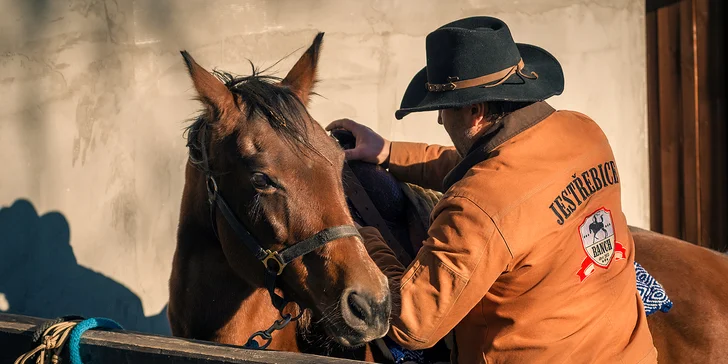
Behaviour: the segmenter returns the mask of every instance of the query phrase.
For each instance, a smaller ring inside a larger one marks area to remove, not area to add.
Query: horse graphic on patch
[[[579,228],[580,237],[586,256],[582,263],[581,267],[577,274],[582,282],[585,279],[595,271],[596,267],[607,269],[613,260],[619,260],[624,258],[626,254],[624,247],[620,243],[616,241],[612,220],[611,211],[601,206],[601,208],[586,216]]]

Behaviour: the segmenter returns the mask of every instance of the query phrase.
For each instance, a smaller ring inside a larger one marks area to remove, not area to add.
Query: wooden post
[[[698,96],[697,82],[698,84],[697,51],[695,24],[694,0],[684,0],[679,3],[680,24],[678,29],[680,34],[679,47],[679,69],[682,112],[676,117],[682,117],[679,127],[681,150],[681,172],[682,181],[681,185],[682,215],[682,230],[680,235],[683,239],[694,243],[701,244],[700,228],[701,214],[699,197],[701,186],[698,171],[700,154],[698,150],[700,143],[698,128],[699,113],[697,100]]]
[[[696,133],[699,141],[698,150],[699,155],[696,170],[700,186],[697,198],[700,211],[699,239],[703,245],[723,251],[728,247],[728,197],[726,190],[728,183],[728,134],[726,108],[726,68],[725,48],[726,25],[725,0],[692,0],[696,58],[696,100],[697,108]]]
[[[647,50],[646,54],[648,98],[648,142],[650,178],[650,225],[652,230],[662,232],[662,196],[660,132],[656,132],[660,130],[659,95],[660,86],[658,74],[659,74],[658,49],[657,41],[658,37],[657,32],[657,13],[654,11],[646,13],[646,40]]]
[[[678,3],[657,10],[657,43],[659,63],[658,71],[659,83],[659,133],[660,146],[661,198],[662,210],[655,213],[661,214],[661,223],[662,233],[677,237],[682,235],[682,206],[679,186],[681,181],[680,162],[681,147],[680,142],[679,127],[681,119],[681,97],[679,51],[680,27],[680,4]]]

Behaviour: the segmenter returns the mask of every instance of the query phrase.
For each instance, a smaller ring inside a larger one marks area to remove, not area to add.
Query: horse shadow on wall
[[[113,319],[129,330],[168,335],[170,331],[166,315],[166,306],[155,316],[145,317],[140,298],[122,284],[104,275],[78,264],[70,243],[70,227],[65,217],[60,212],[50,212],[40,217],[29,200],[18,199],[9,208],[0,206],[0,294],[5,296],[5,302],[0,301],[0,312],[48,318],[53,318],[68,315],[80,315],[86,317],[104,317]]]

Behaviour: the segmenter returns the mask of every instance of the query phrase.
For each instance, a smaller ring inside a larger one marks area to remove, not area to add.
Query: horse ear
[[[197,64],[190,54],[184,50],[180,52],[184,60],[196,90],[201,102],[207,106],[211,114],[218,117],[222,115],[224,111],[234,107],[234,98],[232,94],[224,84],[212,74]]]
[[[306,52],[300,58],[281,83],[291,88],[306,106],[310,100],[310,95],[316,82],[318,81],[316,76],[317,70],[317,65],[324,32],[320,32],[315,37],[312,44]]]

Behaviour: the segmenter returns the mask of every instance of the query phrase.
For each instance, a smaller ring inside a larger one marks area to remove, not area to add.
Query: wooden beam
[[[662,194],[661,190],[662,180],[661,174],[660,131],[660,108],[659,97],[660,93],[658,48],[657,41],[657,13],[653,11],[646,14],[646,42],[647,50],[646,54],[647,76],[648,124],[648,142],[650,182],[650,229],[658,232],[662,232]]]
[[[675,237],[680,237],[682,232],[682,213],[681,195],[679,187],[682,180],[680,170],[680,161],[681,147],[680,143],[681,107],[680,68],[679,56],[680,34],[680,3],[661,8],[657,12],[657,37],[659,64],[658,68],[659,84],[660,151],[661,195],[662,207],[660,211],[662,223],[662,233]]]
[[[684,240],[697,244],[701,243],[700,230],[701,214],[699,197],[701,186],[701,182],[698,174],[699,160],[699,154],[698,149],[700,145],[698,126],[698,84],[697,50],[694,6],[696,0],[684,0],[679,3],[680,23],[679,29],[680,37],[680,85],[681,91],[682,119],[680,123],[681,143],[681,151],[680,156],[682,163],[681,170],[683,179],[681,184],[682,204],[683,209],[682,218],[683,228],[680,237]]]
[[[296,353],[248,350],[238,347],[207,342],[125,331],[107,331],[93,330],[84,334],[81,341],[81,355],[85,363],[163,364],[170,363],[201,364],[265,364],[275,363],[298,364],[310,364],[317,363],[330,364],[361,363],[356,361]],[[44,321],[40,319],[21,315],[0,314],[0,363],[12,363],[20,356],[32,349],[32,330]],[[64,362],[69,362],[66,355]]]
[[[701,213],[701,244],[723,252],[728,248],[728,195],[726,191],[728,180],[728,115],[726,115],[726,73],[725,69],[726,59],[726,1],[694,0],[698,79],[697,88],[699,151],[699,163],[698,170],[701,188],[699,197]]]

